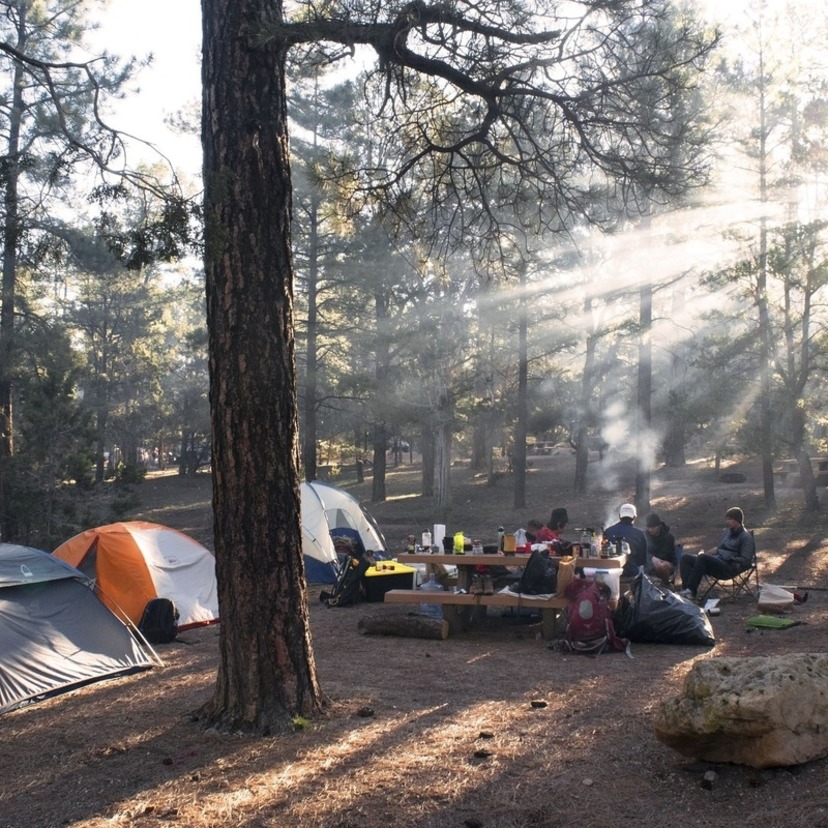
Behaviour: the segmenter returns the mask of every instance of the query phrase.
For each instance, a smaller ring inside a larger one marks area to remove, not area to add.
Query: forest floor
[[[734,463],[728,469],[745,475],[744,483],[724,483],[709,463],[699,462],[653,475],[652,504],[689,550],[716,544],[728,506],[741,505],[756,535],[763,580],[809,590],[809,600],[790,612],[801,624],[785,630],[748,632],[744,621],[758,611],[750,598],[723,601],[721,615],[713,619],[715,647],[633,644],[631,659],[620,653],[591,657],[563,655],[540,638],[539,625],[493,613],[475,630],[440,641],[360,635],[359,618],[400,608],[374,603],[330,610],[319,602],[319,587],[310,587],[309,605],[317,670],[330,704],[324,715],[291,734],[262,738],[203,731],[193,715],[212,693],[218,661],[219,625],[181,633],[177,642],[157,647],[167,666],[88,687],[0,717],[0,828],[51,828],[55,826],[154,828],[160,826],[272,828],[537,828],[614,826],[620,824],[761,828],[828,824],[828,758],[792,768],[761,771],[719,764],[713,786],[701,784],[709,764],[687,760],[656,740],[652,720],[660,701],[677,693],[691,665],[704,658],[825,651],[828,635],[826,511],[803,517],[800,491],[780,489],[775,513],[764,513],[761,476],[755,463]],[[499,524],[517,529],[531,516],[546,520],[554,506],[567,506],[572,527],[607,524],[621,502],[632,499],[633,465],[613,458],[591,464],[588,496],[572,497],[573,457],[564,453],[532,460],[524,509],[513,509],[512,478],[504,472],[493,487],[464,467],[452,469],[453,509],[447,527],[493,540]],[[159,474],[135,488],[141,504],[131,516],[175,526],[211,546],[210,475],[204,472],[191,479]],[[420,471],[417,465],[390,470],[386,502],[369,507],[385,533],[390,551],[399,551],[406,534],[432,526],[431,501],[417,495]],[[362,484],[339,481],[367,501],[371,479]]]

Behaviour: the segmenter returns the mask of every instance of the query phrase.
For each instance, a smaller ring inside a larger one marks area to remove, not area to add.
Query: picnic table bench
[[[385,595],[384,600],[389,603],[428,604],[442,604],[444,618],[449,624],[450,632],[468,629],[472,620],[474,608],[492,606],[506,608],[533,608],[541,612],[542,620],[543,638],[551,638],[555,637],[555,627],[558,614],[566,607],[567,599],[556,596],[545,598],[523,596],[516,593],[510,594],[499,592],[489,595],[477,595],[448,592],[437,593],[431,592],[425,594],[416,590],[389,590]]]

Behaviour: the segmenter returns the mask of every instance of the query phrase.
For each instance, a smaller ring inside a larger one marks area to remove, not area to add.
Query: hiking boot
[[[484,594],[484,587],[482,579],[479,574],[474,574],[469,588],[469,594],[476,595],[480,595]]]
[[[482,577],[482,591],[484,595],[490,595],[494,594],[494,586],[492,576],[485,573]]]

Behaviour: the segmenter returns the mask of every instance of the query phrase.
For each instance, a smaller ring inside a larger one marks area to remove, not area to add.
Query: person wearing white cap
[[[646,557],[647,543],[646,536],[643,531],[634,526],[634,521],[638,515],[635,505],[630,503],[623,503],[619,509],[619,522],[604,530],[603,536],[612,544],[619,540],[627,541],[630,548],[630,555],[626,562],[622,574],[625,578],[637,575],[639,568],[646,565]]]

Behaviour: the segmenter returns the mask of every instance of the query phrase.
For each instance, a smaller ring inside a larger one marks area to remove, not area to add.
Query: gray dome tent
[[[162,663],[152,651],[140,643],[129,630],[95,595],[86,576],[71,566],[45,552],[20,545],[0,543],[0,714],[30,703],[93,682],[149,668]]]

